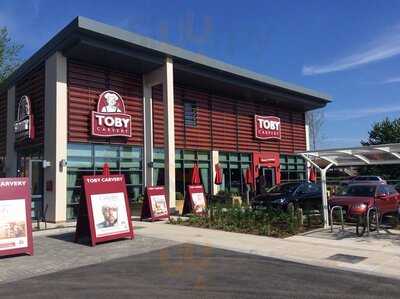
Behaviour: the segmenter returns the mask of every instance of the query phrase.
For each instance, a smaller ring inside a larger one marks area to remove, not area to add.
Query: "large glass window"
[[[306,164],[303,158],[299,156],[281,155],[280,159],[281,169],[281,180],[282,182],[286,182],[301,181],[306,179]]]
[[[67,219],[76,219],[78,211],[78,205],[80,200],[82,181],[82,176],[89,175],[101,174],[104,163],[108,163],[111,174],[123,174],[127,185],[128,197],[131,200],[135,200],[143,193],[142,170],[142,161],[143,159],[142,148],[128,146],[106,145],[100,145],[73,143],[68,143],[67,198]]]
[[[246,169],[250,167],[251,154],[245,153],[237,153],[219,152],[219,164],[221,165],[223,172],[223,179],[221,189],[230,192],[239,194],[243,194],[247,191],[244,176]]]
[[[211,191],[211,183],[210,160],[210,151],[181,150],[177,149],[175,153],[175,169],[176,191],[183,195],[185,194],[186,186],[191,183],[192,170],[196,161],[198,162],[201,182],[207,194]],[[155,185],[165,185],[164,172],[164,149],[154,149],[154,162],[153,177]]]

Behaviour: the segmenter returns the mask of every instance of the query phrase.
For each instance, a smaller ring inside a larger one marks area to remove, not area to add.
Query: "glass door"
[[[262,168],[262,175],[264,176],[266,185],[266,188],[269,188],[275,185],[275,172],[274,168]]]
[[[43,215],[43,190],[44,186],[43,169],[43,160],[29,160],[29,172],[27,176],[31,177],[30,178],[31,187],[32,205],[32,210],[31,214],[33,219],[37,219]]]

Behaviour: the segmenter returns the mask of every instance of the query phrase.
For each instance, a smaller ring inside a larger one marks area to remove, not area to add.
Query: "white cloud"
[[[395,26],[388,32],[373,41],[361,51],[339,59],[328,64],[322,65],[315,65],[303,66],[302,71],[303,75],[315,75],[341,71],[358,67],[364,65],[393,57],[400,54],[400,26]]]
[[[394,106],[378,107],[373,107],[361,109],[350,109],[327,112],[325,114],[328,119],[335,120],[346,120],[362,118],[367,117],[374,115],[387,113],[398,112],[400,111],[400,105],[392,105]]]
[[[380,83],[382,84],[386,84],[395,83],[399,83],[400,81],[400,77],[394,77],[386,79],[385,80]]]

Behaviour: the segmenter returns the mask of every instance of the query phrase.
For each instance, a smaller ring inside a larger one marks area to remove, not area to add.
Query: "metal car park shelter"
[[[321,175],[322,196],[323,202],[324,226],[326,229],[329,225],[328,220],[327,186],[326,177],[327,170],[334,166],[338,166],[342,167],[347,166],[357,166],[380,165],[400,164],[400,143],[394,144],[387,144],[348,148],[343,148],[319,150],[302,152],[297,153],[300,155],[306,160],[320,171]]]

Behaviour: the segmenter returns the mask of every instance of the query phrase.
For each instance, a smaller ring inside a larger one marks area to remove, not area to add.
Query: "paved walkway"
[[[138,231],[138,235],[149,237],[171,240],[178,242],[195,244],[270,257],[313,265],[360,272],[400,279],[400,235],[383,234],[378,237],[362,238],[356,238],[350,234],[350,237],[343,237],[337,232],[327,237],[327,232],[321,231],[306,235],[281,239],[204,229],[174,225],[159,222],[143,223],[137,224],[145,228]],[[334,255],[338,255],[339,260],[331,260]],[[356,256],[357,258],[351,259],[351,256]]]
[[[99,245],[93,248],[87,245],[77,244],[73,242],[75,228],[71,227],[34,232],[34,242],[35,256],[0,257],[0,284],[21,279],[104,262],[123,257],[135,255],[165,248],[178,244],[184,243],[207,246],[211,248],[225,249],[243,253],[275,258],[312,265],[345,270],[349,270],[400,279],[400,235],[395,232],[384,232],[379,235],[373,234],[368,238],[357,238],[352,231],[348,230],[343,234],[336,231],[332,234],[322,230],[316,231],[299,236],[281,239],[181,226],[168,224],[161,222],[150,223],[134,221],[136,238],[132,241],[128,240],[116,241]],[[335,255],[340,259],[332,260]]]
[[[55,229],[46,231],[34,232],[34,256],[23,255],[12,257],[4,257],[0,258],[0,284],[8,282],[69,269],[100,263],[123,257],[131,256],[165,248],[177,244],[175,241],[158,239],[137,235],[134,240],[121,240],[100,244],[94,247],[84,244],[78,244],[73,242],[75,228],[66,228],[62,229]],[[138,225],[136,232],[140,231],[140,225]]]

